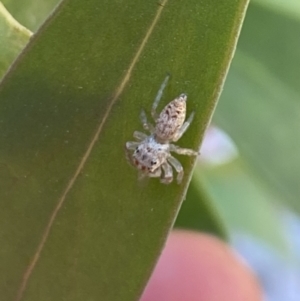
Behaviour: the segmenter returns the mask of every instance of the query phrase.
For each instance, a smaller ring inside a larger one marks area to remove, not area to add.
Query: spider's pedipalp
[[[140,144],[140,142],[130,141],[128,142],[126,142],[126,149],[129,150],[135,150]]]
[[[154,172],[150,173],[149,172],[149,177],[161,177],[162,171],[160,166],[159,168],[157,168]]]
[[[161,179],[161,183],[168,184],[172,182],[173,180],[173,171],[171,166],[166,162],[165,161],[162,165],[162,170],[163,168],[164,173]]]

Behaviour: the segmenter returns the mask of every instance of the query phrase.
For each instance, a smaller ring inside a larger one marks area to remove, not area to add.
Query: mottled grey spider
[[[130,141],[126,143],[127,156],[130,161],[140,172],[140,177],[160,177],[163,184],[170,184],[173,180],[173,172],[172,165],[177,172],[177,183],[180,184],[183,178],[184,171],[182,165],[176,158],[171,155],[171,151],[181,155],[196,156],[199,153],[191,149],[181,148],[171,143],[179,140],[188,128],[192,121],[195,113],[193,111],[185,122],[186,112],[186,102],[187,98],[186,94],[181,94],[167,105],[158,116],[156,110],[165,88],[169,79],[169,74],[163,82],[157,94],[152,106],[151,115],[155,122],[155,126],[148,122],[146,114],[143,109],[140,116],[144,129],[150,132],[150,136],[136,130],[133,135],[138,141]],[[135,152],[130,153],[131,149]]]

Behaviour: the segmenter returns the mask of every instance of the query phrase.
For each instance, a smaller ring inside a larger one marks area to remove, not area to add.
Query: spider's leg
[[[170,151],[173,152],[177,153],[178,154],[190,156],[195,156],[199,155],[199,152],[197,152],[191,149],[183,148],[180,147],[173,144],[168,145],[170,146]]]
[[[178,131],[172,140],[175,142],[179,140],[186,131],[190,125],[194,117],[194,112],[192,112],[188,119],[184,123]]]
[[[173,180],[173,171],[171,165],[170,165],[166,162],[165,161],[162,165],[162,168],[164,172],[164,174],[161,179],[161,183],[168,184],[172,182]]]
[[[135,150],[137,146],[138,147],[140,144],[140,142],[130,141],[128,142],[126,142],[126,149],[129,150]]]
[[[149,177],[160,177],[162,172],[161,167],[157,168],[154,172],[148,174]]]
[[[178,174],[177,177],[177,183],[180,184],[183,178],[184,173],[183,168],[181,164],[175,157],[171,156],[169,156],[168,159],[167,159],[170,164],[174,167]]]
[[[156,111],[158,105],[160,101],[164,90],[167,84],[170,77],[170,75],[168,74],[161,85],[159,90],[157,94],[153,103],[151,112],[152,118],[156,121],[158,117],[158,115]]]
[[[137,131],[136,130],[133,134],[133,137],[140,141],[141,141],[145,140],[148,136],[145,134],[141,132]]]
[[[155,129],[153,125],[152,124],[148,122],[146,114],[144,110],[142,110],[140,115],[140,119],[145,130],[149,131],[150,133],[154,133]]]

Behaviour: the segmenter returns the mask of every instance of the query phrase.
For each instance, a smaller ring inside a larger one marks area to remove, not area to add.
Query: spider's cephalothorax
[[[134,136],[138,141],[127,142],[126,147],[127,151],[133,150],[133,154],[128,152],[128,157],[131,163],[139,169],[141,176],[156,177],[160,177],[162,183],[170,183],[173,179],[173,172],[172,165],[177,172],[177,182],[180,183],[183,177],[183,168],[181,164],[176,158],[172,156],[170,152],[191,156],[195,156],[199,153],[190,149],[181,148],[171,143],[178,141],[187,129],[192,121],[194,113],[191,114],[187,121],[185,121],[186,113],[186,103],[187,97],[184,93],[180,95],[168,104],[166,106],[158,116],[156,110],[164,89],[168,82],[169,76],[167,76],[159,90],[153,104],[151,114],[155,122],[155,126],[148,122],[145,112],[142,110],[141,115],[141,119],[144,129],[151,133],[149,136],[141,132],[135,131]]]

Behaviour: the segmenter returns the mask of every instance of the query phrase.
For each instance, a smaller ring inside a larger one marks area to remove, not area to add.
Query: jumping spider
[[[192,121],[194,116],[194,111],[185,122],[186,112],[186,102],[187,98],[186,94],[181,94],[167,105],[158,116],[156,110],[163,93],[169,79],[169,74],[163,82],[157,94],[152,106],[151,115],[155,122],[155,126],[148,122],[146,115],[143,109],[140,116],[144,129],[150,132],[150,136],[136,130],[133,135],[138,141],[131,141],[126,143],[127,156],[129,160],[140,172],[140,177],[160,177],[163,184],[170,184],[173,180],[173,171],[172,166],[177,172],[177,183],[180,184],[183,178],[183,168],[181,164],[176,158],[171,155],[171,151],[182,155],[197,156],[198,152],[190,149],[182,148],[171,143],[178,141],[188,128]],[[128,152],[131,150],[135,151],[132,153]]]

